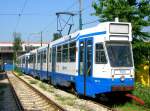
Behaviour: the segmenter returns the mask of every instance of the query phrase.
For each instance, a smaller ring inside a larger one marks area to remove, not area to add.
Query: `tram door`
[[[77,89],[78,93],[82,94],[86,96],[86,95],[90,95],[91,91],[90,88],[91,84],[92,70],[92,58],[93,54],[92,51],[93,43],[93,39],[91,38],[86,38],[79,41],[79,64],[78,62],[79,66],[79,70],[78,71],[79,75],[77,79],[78,79],[77,85]]]
[[[56,47],[53,47],[52,50],[52,72],[55,72],[56,68]]]
[[[57,85],[55,83],[55,78],[56,64],[56,47],[52,47],[52,69],[51,78],[51,82],[53,85]]]
[[[27,57],[29,56],[25,57],[25,73],[28,73],[28,64],[29,58]]]
[[[33,70],[35,70],[35,68],[36,56],[35,54],[31,55],[33,56]]]
[[[40,69],[42,72],[43,68],[43,51],[41,51],[40,54]]]

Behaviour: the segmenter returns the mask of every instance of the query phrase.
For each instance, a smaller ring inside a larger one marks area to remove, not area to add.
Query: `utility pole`
[[[41,32],[41,48],[42,46],[42,30]]]
[[[82,0],[79,0],[79,29],[82,30]]]

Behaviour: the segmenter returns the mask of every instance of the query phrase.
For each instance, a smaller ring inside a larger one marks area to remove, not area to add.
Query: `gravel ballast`
[[[30,84],[35,88],[41,92],[49,98],[54,101],[58,104],[63,107],[69,111],[110,111],[106,108],[104,108],[104,107],[97,104],[89,100],[81,99],[72,94],[67,92],[60,89],[58,89],[49,84],[47,84],[31,77],[27,75],[22,75],[24,76],[18,76]]]

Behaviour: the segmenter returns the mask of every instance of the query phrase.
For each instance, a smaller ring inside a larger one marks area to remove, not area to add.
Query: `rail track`
[[[13,92],[15,96],[16,100],[20,110],[31,111],[35,110],[38,111],[65,111],[67,110],[63,108],[59,105],[53,101],[51,100],[46,96],[33,87],[25,81],[17,76],[11,72],[7,72],[7,76],[9,81],[12,86]],[[87,100],[92,102],[93,102],[93,103],[98,105],[102,107],[98,110],[101,111],[116,111],[116,110],[111,108],[107,106],[92,100]]]
[[[23,80],[18,77],[11,72],[7,72],[7,76],[10,83],[12,87],[13,94],[17,96],[15,97],[20,110],[23,111],[66,111],[66,110],[47,97],[31,86]]]

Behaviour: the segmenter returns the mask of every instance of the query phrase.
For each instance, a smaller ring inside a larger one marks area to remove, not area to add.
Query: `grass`
[[[40,82],[39,85],[39,87],[43,89],[43,90],[47,90],[47,87],[44,83]]]
[[[134,101],[131,101],[126,103],[122,105],[118,105],[113,107],[117,109],[120,111],[150,111],[150,87],[146,87],[141,84],[137,82],[135,85],[135,88],[133,92],[131,93],[141,99],[145,102],[145,105],[143,106]]]
[[[51,88],[53,87],[48,87],[47,91],[53,93],[54,93],[54,89]]]
[[[15,67],[15,70],[14,71],[16,72],[17,76],[22,76],[23,74],[19,68]]]
[[[60,95],[56,93],[55,95],[57,100],[62,101],[62,102],[65,101],[66,98],[61,96],[62,95]]]
[[[150,109],[148,108],[144,108],[146,107],[141,106],[131,103],[127,102],[129,103],[127,103],[123,105],[117,106],[115,106],[113,107],[119,111],[150,111]]]
[[[55,94],[57,100],[61,101],[64,105],[66,105],[73,106],[75,103],[75,99],[70,97],[64,97],[58,94]]]
[[[29,83],[32,84],[37,84],[39,82],[36,80],[29,80]]]
[[[80,111],[94,111],[94,110],[89,108],[82,104],[78,105],[77,104],[77,108],[80,108]]]
[[[134,95],[140,98],[145,102],[145,106],[150,108],[150,87],[146,87],[139,83],[136,83],[135,86],[135,90],[133,92]]]

